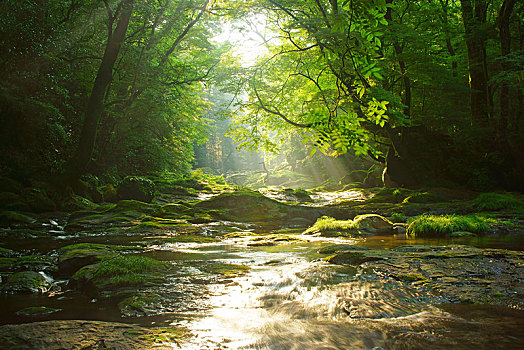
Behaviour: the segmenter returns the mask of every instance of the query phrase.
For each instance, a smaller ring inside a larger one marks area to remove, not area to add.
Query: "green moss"
[[[427,280],[423,275],[415,273],[409,273],[407,274],[399,274],[397,277],[398,280],[408,283],[419,282]]]
[[[473,215],[469,216],[449,215],[442,216],[422,215],[415,218],[409,225],[407,231],[408,234],[415,237],[439,237],[448,236],[454,232],[460,232],[458,231],[477,233],[482,233],[488,229],[487,219],[483,217]]]
[[[235,277],[247,273],[250,269],[248,266],[244,265],[233,264],[219,263],[213,263],[203,267],[203,270],[209,273],[218,274],[222,275],[226,277]]]
[[[352,220],[337,220],[331,217],[323,216],[316,221],[313,226],[310,227],[304,231],[304,234],[315,234],[319,233],[322,235],[333,233],[338,233],[342,235],[352,233],[356,233],[357,227],[356,223]]]
[[[117,255],[101,261],[95,264],[86,266],[77,271],[70,279],[79,285],[86,285],[91,282],[99,289],[110,290],[125,286],[134,286],[142,284],[146,282],[152,282],[158,280],[156,273],[166,270],[170,265],[148,257],[122,255]]]
[[[518,210],[524,208],[524,201],[508,195],[497,193],[482,193],[476,198],[472,201],[472,205],[476,210],[483,211],[494,211],[506,209],[513,209]]]
[[[139,331],[128,331],[127,334],[134,337],[139,340],[150,343],[155,344],[170,344],[177,343],[184,338],[190,334],[187,329],[180,327],[168,327],[166,328],[156,328],[148,329],[146,333]]]

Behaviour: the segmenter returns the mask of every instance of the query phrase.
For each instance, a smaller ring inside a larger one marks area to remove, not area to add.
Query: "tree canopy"
[[[523,147],[523,5],[513,0],[441,0],[419,1],[387,0],[263,0],[253,1],[173,0],[139,1],[128,0],[6,1],[0,5],[1,80],[0,84],[1,172],[21,178],[35,176],[74,179],[87,172],[108,177],[171,171],[182,173],[190,168],[195,156],[195,146],[204,143],[217,130],[233,137],[237,145],[251,150],[295,152],[296,146],[283,141],[300,137],[310,157],[318,150],[334,158],[349,152],[387,165],[386,177],[399,186],[458,183],[475,188],[522,189],[524,172]],[[266,27],[258,33],[267,52],[249,66],[231,52],[235,46],[215,39],[228,21],[245,32],[255,30],[247,21],[262,17]],[[219,141],[213,136],[208,140],[231,150],[231,142]]]

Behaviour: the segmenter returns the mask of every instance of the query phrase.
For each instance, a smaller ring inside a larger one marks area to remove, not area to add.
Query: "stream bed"
[[[182,327],[190,333],[184,340],[165,344],[172,348],[193,349],[489,349],[519,349],[524,343],[524,314],[521,301],[514,308],[498,305],[458,301],[414,287],[406,281],[379,273],[373,266],[366,268],[355,265],[327,263],[319,250],[334,245],[349,245],[369,249],[389,250],[408,245],[444,246],[457,243],[486,248],[521,248],[521,241],[511,241],[507,237],[486,239],[470,238],[460,241],[408,239],[403,235],[375,236],[359,238],[334,238],[304,237],[288,229],[289,241],[271,241],[271,231],[267,235],[222,237],[226,233],[249,229],[249,225],[230,223],[200,225],[203,233],[215,240],[201,242],[175,241],[172,236],[146,235],[97,235],[73,236],[59,235],[49,239],[5,241],[5,248],[25,248],[26,252],[56,256],[57,248],[74,243],[94,243],[135,245],[143,248],[139,255],[167,262],[171,265],[167,283],[151,287],[148,293],[161,296],[160,300],[138,310],[93,298],[68,287],[67,280],[54,280],[55,291],[48,294],[14,295],[0,294],[0,324],[55,320],[91,320],[129,323],[147,327]],[[50,312],[36,315],[21,314],[19,310],[32,306],[49,308]],[[229,265],[246,267],[241,273],[224,271]],[[521,277],[510,281],[518,284],[514,290],[523,291]]]

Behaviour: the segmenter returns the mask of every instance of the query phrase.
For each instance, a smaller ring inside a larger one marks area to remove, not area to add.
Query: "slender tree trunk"
[[[446,37],[446,46],[449,53],[452,59],[452,76],[457,78],[458,74],[457,70],[458,66],[455,51],[451,42],[451,36],[449,31],[448,10],[449,4],[449,0],[440,0],[440,2],[443,14],[442,17],[442,21],[444,26],[444,30]]]
[[[71,160],[66,175],[66,181],[72,182],[78,179],[85,169],[91,159],[96,139],[98,122],[103,111],[103,103],[105,93],[112,79],[112,71],[117,58],[129,24],[133,9],[134,0],[123,0],[119,19],[115,30],[109,35],[102,61],[98,70],[86,108],[83,125],[77,149],[75,154]]]
[[[470,93],[470,100],[472,123],[475,127],[485,128],[489,126],[489,99],[487,79],[486,48],[486,40],[485,35],[481,34],[482,26],[486,21],[486,4],[485,0],[460,0],[461,4],[462,14],[466,37],[471,92]]]
[[[499,12],[498,24],[500,39],[502,62],[502,68],[504,72],[510,70],[511,66],[508,62],[506,56],[510,54],[511,50],[510,17],[516,1],[514,0],[505,0],[503,3]],[[498,129],[499,135],[501,136],[505,135],[508,123],[509,107],[510,100],[509,93],[509,86],[504,80],[501,85],[500,102],[500,115]]]
[[[406,106],[404,109],[404,113],[406,116],[410,116],[411,112],[412,93],[411,92],[411,82],[409,77],[407,73],[407,67],[405,61],[401,59],[403,48],[401,44],[396,40],[395,40],[393,44],[394,49],[397,56],[399,68],[402,75],[402,80],[404,89],[404,93],[402,95],[402,103]],[[391,7],[388,7],[384,18],[391,24],[392,22],[392,14]],[[392,4],[394,0],[386,0],[386,4]]]

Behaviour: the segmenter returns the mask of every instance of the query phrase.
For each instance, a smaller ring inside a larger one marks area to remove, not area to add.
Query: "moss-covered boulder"
[[[118,253],[136,251],[141,249],[137,247],[88,243],[80,243],[63,247],[58,250],[59,255],[58,264],[58,274],[62,277],[68,277],[72,275],[82,267],[93,264],[105,259],[109,259],[118,255]]]
[[[52,199],[48,197],[44,190],[36,188],[27,188],[22,191],[22,196],[24,200],[29,206],[32,211],[38,213],[45,212],[49,212],[56,211],[56,203]]]
[[[127,255],[117,255],[94,264],[86,266],[77,271],[70,279],[69,284],[91,296],[102,297],[115,297],[118,290],[129,288],[135,289],[143,286],[161,283],[165,277],[165,273],[169,267],[168,264],[151,258],[139,256]]]
[[[4,226],[8,226],[11,224],[30,224],[36,222],[36,219],[29,215],[14,211],[9,211],[5,210],[7,211],[2,211],[0,214],[0,225]]]
[[[196,204],[194,208],[198,210],[206,210],[215,209],[214,215],[221,219],[245,222],[252,222],[265,225],[277,225],[283,222],[286,216],[287,212],[285,205],[269,198],[256,191],[250,191],[244,190],[230,193],[225,193],[207,200]]]
[[[37,272],[31,271],[24,271],[15,273],[8,278],[6,282],[0,288],[0,292],[4,293],[15,294],[38,293],[45,293],[51,288],[52,284],[50,280],[42,274]]]
[[[382,234],[387,233],[394,233],[393,228],[394,224],[383,216],[375,214],[365,214],[356,216],[353,220],[354,224],[358,230],[367,232],[372,233]]]
[[[42,255],[37,255],[17,256],[11,255],[8,257],[0,257],[0,272],[10,272],[33,271],[37,272],[42,271],[49,273],[56,271],[57,267],[56,262],[56,258],[54,257]]]
[[[125,177],[119,185],[117,191],[119,198],[123,200],[135,200],[143,202],[150,203],[154,197],[155,193],[155,186],[154,182],[144,177],[129,176]]]
[[[116,189],[113,185],[109,184],[108,185],[102,186],[100,189],[101,195],[102,193],[102,198],[104,202],[109,202],[114,203],[118,201],[118,194]]]
[[[62,203],[61,202],[60,208],[63,210],[67,211],[92,210],[98,208],[98,205],[90,200],[81,196],[73,194],[70,199]]]

